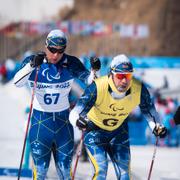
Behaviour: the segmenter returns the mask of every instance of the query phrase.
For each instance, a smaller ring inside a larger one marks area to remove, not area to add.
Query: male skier
[[[29,133],[29,137],[31,146],[31,152],[35,167],[33,171],[34,180],[44,180],[48,170],[52,151],[53,153],[56,167],[59,179],[63,179],[67,180],[71,179],[70,172],[73,153],[74,139],[73,128],[69,121],[69,95],[74,78],[77,78],[87,83],[87,84],[91,83],[94,78],[94,71],[100,69],[100,60],[95,58],[91,60],[91,72],[88,71],[83,65],[77,57],[66,54],[65,52],[67,44],[67,36],[60,30],[51,30],[46,39],[45,52],[38,53],[27,57],[23,62],[20,69],[16,74],[14,78],[14,82],[17,87],[22,87],[27,81],[32,89],[33,89],[36,72],[38,72],[37,83],[33,105],[33,111],[31,121],[31,125]]]
[[[94,173],[93,180],[105,180],[107,175],[108,161],[107,154],[109,154],[114,166],[118,180],[130,180],[130,158],[131,160],[127,118],[130,113],[138,105],[148,121],[153,133],[157,136],[161,138],[165,137],[167,131],[165,127],[161,124],[157,113],[148,91],[144,84],[134,78],[133,77],[133,66],[128,57],[122,54],[114,57],[111,63],[110,73],[107,75],[95,80],[91,85],[86,88],[84,93],[77,103],[73,110],[70,113],[69,119],[72,124],[77,126],[84,131],[84,141],[88,154],[90,160],[94,168]]]

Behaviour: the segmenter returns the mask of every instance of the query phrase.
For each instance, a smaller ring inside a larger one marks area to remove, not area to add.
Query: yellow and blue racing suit
[[[93,165],[94,169],[94,173],[93,180],[102,180],[106,179],[107,173],[108,164],[108,160],[107,155],[111,158],[116,172],[117,179],[126,180],[130,180],[130,148],[127,118],[131,111],[138,105],[145,116],[149,123],[154,116],[159,122],[159,118],[152,101],[149,93],[146,87],[141,83],[137,80],[133,78],[130,89],[126,93],[124,97],[120,99],[116,99],[112,97],[112,93],[114,89],[112,79],[107,76],[105,76],[98,79],[93,83],[85,89],[83,96],[79,99],[74,109],[77,112],[82,116],[87,116],[89,120],[87,129],[84,136],[84,143],[86,147],[90,160]]]

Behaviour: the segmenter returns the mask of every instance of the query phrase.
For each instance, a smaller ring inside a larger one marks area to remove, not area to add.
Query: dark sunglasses
[[[47,46],[47,48],[51,53],[56,54],[54,53],[59,53],[60,54],[64,52],[66,47],[64,47],[60,49],[59,49],[52,47]]]

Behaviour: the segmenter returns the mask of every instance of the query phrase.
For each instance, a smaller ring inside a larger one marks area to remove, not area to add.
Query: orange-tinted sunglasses
[[[132,73],[124,73],[126,74],[120,73],[114,73],[115,77],[120,80],[124,79],[124,78],[128,80],[131,80],[132,78]]]

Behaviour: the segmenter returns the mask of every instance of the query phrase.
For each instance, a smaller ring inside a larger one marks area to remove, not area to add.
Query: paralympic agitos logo
[[[110,104],[109,108],[113,110],[114,111],[120,111],[124,110],[123,106],[122,108],[115,107],[115,104]]]
[[[60,78],[60,74],[58,71],[57,74],[53,75],[52,76],[49,72],[49,68],[47,68],[42,71],[42,75],[47,78],[48,81],[59,80]]]

